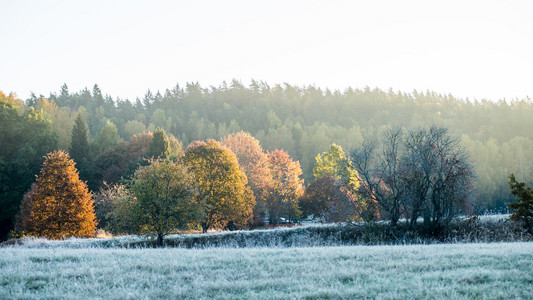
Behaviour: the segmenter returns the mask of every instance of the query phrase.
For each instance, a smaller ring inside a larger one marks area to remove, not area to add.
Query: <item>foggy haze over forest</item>
[[[74,91],[98,83],[101,89],[113,97],[134,101],[148,90],[161,92],[177,83],[198,82],[207,88],[235,78],[247,86],[252,79],[262,80],[271,85],[285,82],[300,86],[314,85],[318,88],[343,91],[348,87],[361,88],[366,86],[405,92],[430,90],[442,94],[451,94],[459,98],[498,100],[523,99],[533,94],[531,82],[533,65],[533,30],[532,5],[530,1],[439,1],[430,3],[426,1],[290,1],[249,2],[245,1],[205,1],[185,2],[163,1],[98,1],[74,2],[56,0],[45,1],[3,2],[0,6],[0,16],[5,24],[0,28],[6,47],[1,48],[2,70],[0,80],[4,93],[15,92],[21,99],[27,99],[31,93],[47,95],[65,83]]]

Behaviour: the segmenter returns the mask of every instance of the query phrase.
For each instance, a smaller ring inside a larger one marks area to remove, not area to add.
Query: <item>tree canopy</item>
[[[451,134],[460,138],[477,171],[476,188],[479,192],[476,200],[480,210],[503,208],[511,199],[507,186],[507,176],[511,171],[533,184],[533,153],[527,150],[533,143],[533,133],[529,130],[533,125],[533,106],[530,99],[516,99],[497,102],[461,99],[428,91],[398,91],[364,87],[355,89],[348,87],[342,91],[333,91],[312,86],[296,86],[288,84],[271,85],[254,79],[248,87],[237,80],[217,86],[203,87],[197,83],[188,83],[171,87],[164,91],[150,91],[137,99],[112,99],[105,97],[99,87],[73,92],[64,84],[57,93],[51,93],[47,99],[33,97],[26,101],[26,107],[33,105],[38,112],[42,108],[60,139],[60,146],[69,145],[71,128],[76,114],[81,111],[86,118],[90,133],[99,133],[109,119],[115,124],[120,138],[127,140],[131,135],[154,130],[158,127],[175,136],[186,146],[194,140],[220,139],[229,134],[243,130],[258,139],[266,150],[284,149],[296,160],[300,161],[306,184],[312,182],[316,155],[327,150],[333,142],[349,151],[361,144],[365,138],[375,138],[390,126],[402,126],[407,130],[435,125],[448,128]]]
[[[296,86],[285,83],[272,85],[254,80],[247,86],[236,80],[216,86],[204,87],[197,83],[178,85],[162,91],[148,91],[137,99],[111,99],[97,85],[73,92],[65,83],[57,93],[52,93],[47,97],[33,95],[23,102],[14,95],[0,94],[3,103],[2,112],[0,168],[0,231],[3,239],[6,235],[23,195],[29,188],[43,160],[42,156],[56,149],[71,150],[73,129],[78,114],[84,119],[87,128],[89,145],[88,166],[83,166],[73,154],[82,179],[88,181],[91,190],[96,191],[106,182],[113,183],[131,176],[147,155],[147,144],[139,145],[139,137],[152,136],[157,127],[164,130],[169,140],[173,155],[195,140],[221,139],[233,133],[244,131],[256,138],[265,151],[284,150],[301,166],[303,178],[308,185],[316,178],[313,173],[318,153],[328,153],[333,143],[347,151],[360,147],[364,141],[376,140],[391,127],[401,127],[405,132],[434,125],[447,128],[450,135],[458,138],[476,172],[475,180],[477,212],[482,213],[488,210],[506,209],[505,203],[513,200],[513,196],[508,192],[507,175],[512,172],[529,184],[533,184],[533,134],[533,105],[530,98],[495,102],[480,100],[458,99],[451,95],[443,95],[428,91],[397,91],[366,87],[336,91],[309,86]],[[261,205],[261,198],[255,189],[252,174],[248,174],[250,186]]]
[[[57,136],[53,131],[50,121],[46,119],[43,113],[32,108],[24,109],[22,102],[13,95],[7,96],[0,91],[0,218],[0,240],[6,238],[9,232],[13,227],[16,215],[19,209],[24,193],[29,190],[42,164],[44,155],[57,148]]]
[[[196,194],[196,190],[194,178],[181,163],[170,160],[152,160],[148,166],[139,167],[132,178],[131,187],[131,194],[135,197],[134,204],[135,205],[131,211],[136,216],[136,220],[140,230],[143,231],[153,232],[158,237],[158,245],[162,245],[164,236],[174,231],[193,227],[199,222],[201,215],[201,207],[195,198]]]
[[[17,231],[25,235],[58,239],[72,237],[93,237],[96,229],[96,223],[92,196],[85,183],[80,180],[73,161],[65,151],[54,151],[47,156],[43,164],[40,175],[36,178],[36,182],[25,196],[21,206],[17,226]]]
[[[352,153],[352,162],[359,174],[362,182],[360,191],[368,199],[372,199],[378,202],[394,226],[401,217],[408,219],[410,226],[415,226],[419,217],[424,217],[424,226],[433,231],[438,231],[447,225],[451,219],[460,212],[467,213],[472,210],[474,189],[473,185],[474,173],[468,157],[457,140],[449,135],[446,129],[437,127],[432,127],[412,130],[406,133],[400,128],[392,128],[386,131],[377,142],[364,144]]]
[[[242,131],[240,132],[231,134],[224,138],[221,143],[235,153],[237,157],[240,166],[246,174],[250,188],[252,189],[256,202],[256,216],[264,213],[266,208],[266,197],[267,199],[269,189],[272,183],[272,176],[267,155],[261,146],[258,140],[248,133]]]
[[[247,178],[245,174],[239,167],[238,160],[233,152],[216,141],[212,140],[208,140],[204,142],[197,141],[191,144],[186,148],[183,160],[186,166],[188,166],[198,185],[200,193],[197,199],[202,208],[203,214],[201,224],[204,232],[213,227],[224,228],[230,226],[245,227],[252,221],[252,211],[255,204],[255,200],[251,191],[247,185]]]
[[[509,188],[512,195],[516,197],[518,201],[511,202],[507,204],[512,214],[511,215],[510,219],[516,221],[522,221],[527,229],[529,233],[533,233],[533,188],[526,185],[526,183],[517,181],[514,174],[510,174],[509,179]]]
[[[321,176],[305,189],[304,193],[300,200],[300,205],[304,218],[310,215],[321,218],[327,222],[351,222],[361,220],[361,204],[355,195],[337,178],[330,176]]]
[[[299,162],[292,159],[288,153],[282,150],[276,150],[268,153],[269,165],[271,169],[272,178],[272,182],[267,199],[267,207],[271,224],[277,224],[281,216],[289,220],[295,220],[301,213],[298,206],[298,199],[303,193],[304,189],[303,185],[302,172]]]
[[[148,150],[147,156],[155,158],[165,158],[170,155],[171,151],[170,142],[164,130],[159,127],[155,131]]]

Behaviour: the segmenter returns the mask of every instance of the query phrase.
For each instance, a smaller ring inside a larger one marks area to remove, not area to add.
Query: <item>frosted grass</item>
[[[405,299],[422,298],[439,299],[443,298],[464,299],[533,299],[533,243],[496,243],[492,244],[456,244],[389,246],[355,246],[300,248],[232,248],[186,249],[169,248],[157,249],[105,249],[99,248],[77,249],[49,248],[30,249],[22,247],[0,248],[0,299],[9,298],[35,299],[40,298],[129,299],[177,298],[211,299],[228,298],[238,299],[323,298],[342,298],[347,299],[362,298]]]
[[[389,233],[386,222],[366,225],[362,223],[334,224],[307,223],[299,226],[247,231],[231,231],[202,234],[180,234],[166,236],[164,242],[167,247],[192,248],[229,247],[238,248],[261,247],[314,247],[360,245],[390,245],[451,243],[478,242],[522,242],[533,241],[533,237],[523,228],[518,224],[507,220],[509,215],[496,215],[494,216],[481,216],[474,219],[470,217],[459,217],[450,227],[450,231],[441,237],[426,236],[416,231],[406,232],[404,227],[401,232],[394,234]],[[87,239],[71,238],[64,240],[51,240],[27,237],[16,241],[9,241],[13,244],[18,244],[25,248],[73,248],[73,249],[98,247],[103,248],[133,248],[156,247],[155,239],[145,236],[118,236],[104,239],[99,238]]]

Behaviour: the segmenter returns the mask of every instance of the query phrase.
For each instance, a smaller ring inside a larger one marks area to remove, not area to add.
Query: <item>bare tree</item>
[[[402,181],[400,170],[400,161],[403,136],[403,130],[400,128],[393,128],[388,130],[383,134],[380,151],[375,149],[378,147],[375,142],[364,142],[362,147],[352,152],[352,161],[359,174],[361,182],[360,191],[364,197],[375,199],[390,219],[394,227],[403,213],[403,202],[405,190],[405,185]]]
[[[394,128],[387,131],[381,137],[381,152],[375,151],[375,144],[367,143],[352,153],[352,160],[361,178],[361,192],[375,199],[387,214],[394,227],[402,216],[408,220],[410,228],[415,226],[419,217],[423,217],[425,227],[435,233],[447,226],[450,220],[460,212],[464,212],[471,208],[474,175],[473,170],[465,151],[460,145],[458,139],[451,137],[445,128],[432,127],[425,129],[412,130],[404,134],[400,128]]]

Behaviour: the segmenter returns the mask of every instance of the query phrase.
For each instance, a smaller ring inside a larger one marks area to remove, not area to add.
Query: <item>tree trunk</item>
[[[163,245],[163,241],[164,235],[162,234],[158,234],[157,239],[157,245],[158,247],[162,247]]]
[[[397,224],[399,219],[397,216],[395,216],[391,218],[391,227],[395,229],[397,228]]]

